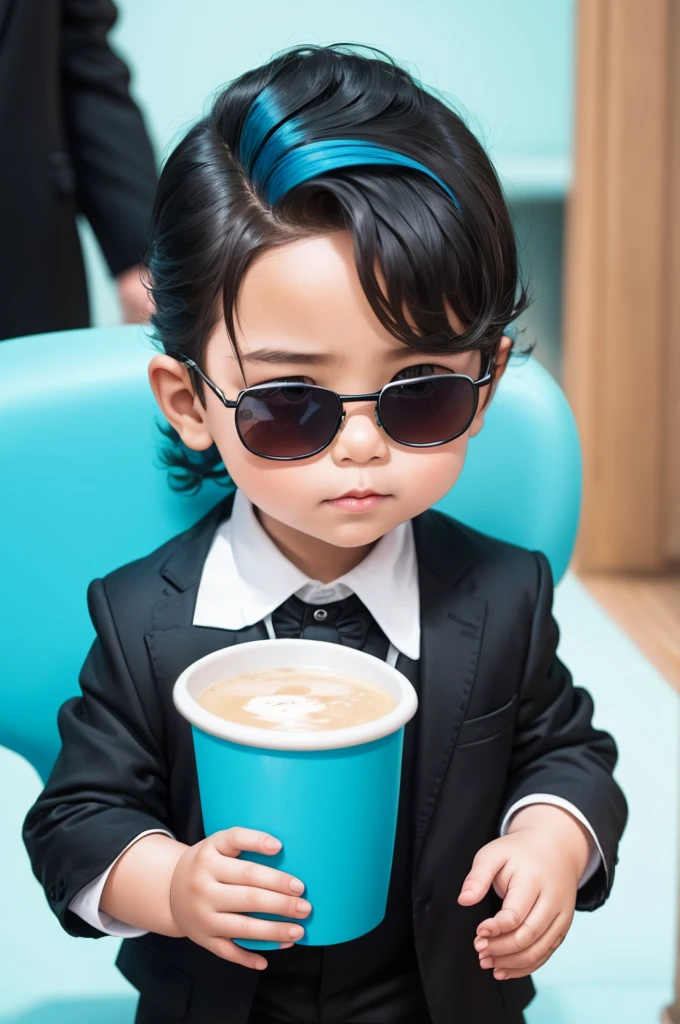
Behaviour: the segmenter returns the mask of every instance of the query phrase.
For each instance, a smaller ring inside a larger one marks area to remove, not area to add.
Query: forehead
[[[358,346],[368,347],[377,355],[391,352],[402,344],[378,321],[363,291],[355,264],[351,237],[347,232],[340,231],[304,239],[267,251],[257,259],[245,274],[240,291],[237,310],[237,342],[242,353],[275,342],[278,348],[294,345],[297,351],[306,347],[316,352],[322,349],[348,355]],[[457,331],[462,329],[452,312],[452,324]]]

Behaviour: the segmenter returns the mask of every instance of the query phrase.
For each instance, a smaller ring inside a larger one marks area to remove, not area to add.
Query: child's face
[[[314,457],[293,461],[273,461],[251,454],[236,433],[234,410],[225,408],[211,390],[205,387],[205,410],[190,390],[187,368],[168,356],[156,356],[149,373],[160,406],[187,446],[200,451],[215,443],[234,482],[267,519],[340,548],[369,545],[392,528],[429,508],[445,495],[461,475],[469,437],[480,431],[490,388],[482,388],[478,410],[469,432],[444,445],[419,449],[398,444],[376,425],[374,402],[346,404],[344,425],[327,448]],[[346,394],[374,393],[391,380],[440,372],[459,372],[478,380],[483,372],[480,351],[432,357],[410,348],[389,334],[374,315],[359,283],[348,232],[336,232],[266,252],[246,273],[239,298],[237,340],[246,376],[245,382],[223,323],[209,339],[202,369],[231,400],[245,387],[292,376]],[[370,492],[380,496],[357,512],[335,500],[351,491]],[[497,380],[507,358],[511,341],[504,337],[499,354]],[[451,323],[458,332],[464,327],[452,313]]]

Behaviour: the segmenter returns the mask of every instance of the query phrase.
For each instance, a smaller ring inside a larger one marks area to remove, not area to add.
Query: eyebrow
[[[291,364],[322,365],[337,361],[336,357],[327,354],[317,353],[294,352],[282,350],[263,348],[242,355],[243,362],[258,362],[270,364]]]
[[[263,348],[242,355],[242,361],[252,363],[310,365],[327,365],[338,361],[338,357],[334,355],[321,353],[296,352],[285,350]],[[386,355],[388,359],[397,360],[410,354],[430,357],[458,355],[463,353],[444,353],[440,350],[430,349],[416,349],[406,345],[402,345],[388,351]]]

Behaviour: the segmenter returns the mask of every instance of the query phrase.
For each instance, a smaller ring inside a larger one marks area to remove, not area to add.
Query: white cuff
[[[109,874],[115,864],[127,849],[145,835],[156,833],[165,834],[175,838],[171,833],[160,829],[150,829],[140,834],[132,840],[106,870],[76,893],[69,904],[69,909],[79,916],[93,927],[109,935],[127,938],[137,937],[147,934],[146,930],[135,928],[124,923],[112,917],[99,909],[99,905],[104,887]]]
[[[524,797],[511,806],[506,814],[501,826],[500,835],[504,836],[507,832],[512,816],[523,807],[538,803],[553,805],[559,807],[573,815],[588,831],[592,838],[591,851],[588,863],[579,881],[578,888],[582,888],[593,876],[602,863],[605,868],[605,874],[607,875],[606,863],[599,840],[592,827],[581,811],[570,802],[560,797],[554,795],[538,793]]]

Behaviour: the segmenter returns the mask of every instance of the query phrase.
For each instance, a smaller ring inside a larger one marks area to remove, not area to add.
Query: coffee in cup
[[[344,729],[374,721],[393,711],[397,704],[392,696],[377,685],[346,674],[315,668],[293,667],[278,667],[238,674],[208,686],[197,697],[197,703],[210,712],[228,721],[262,729],[295,732]]]

